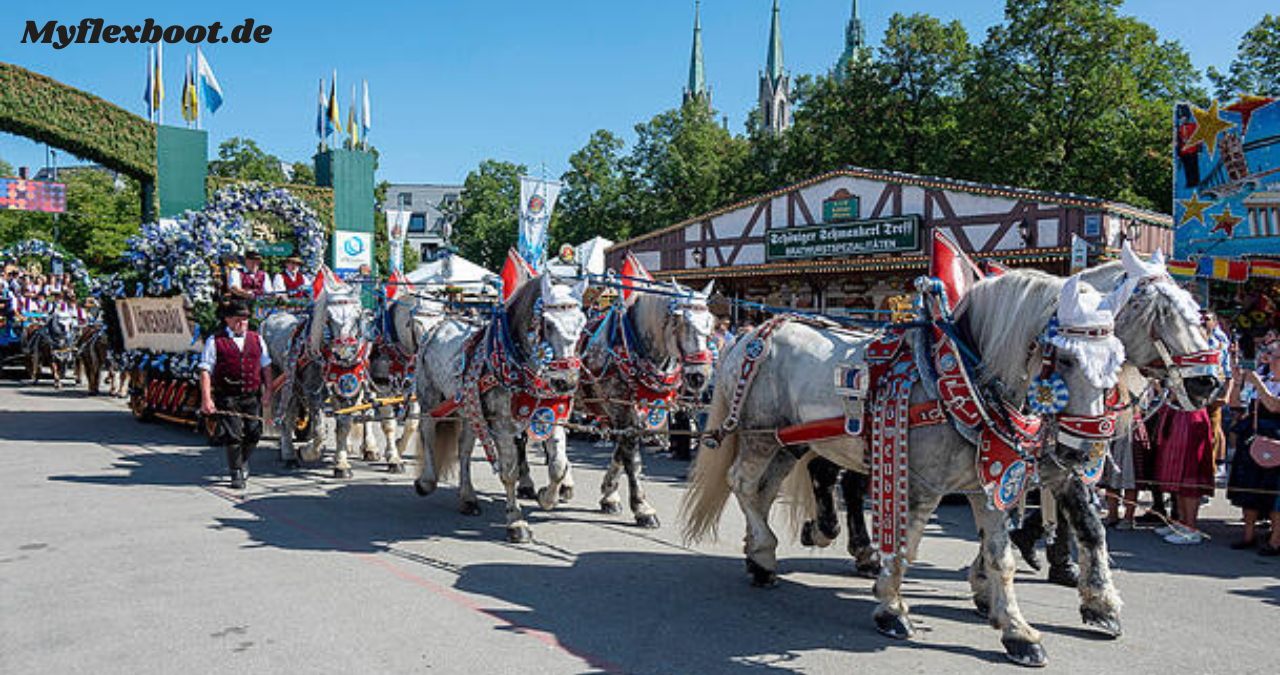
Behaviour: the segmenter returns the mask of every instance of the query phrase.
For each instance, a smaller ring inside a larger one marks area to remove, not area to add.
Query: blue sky
[[[67,1],[14,6],[0,16],[0,61],[14,63],[84,89],[142,115],[145,45],[73,44],[65,48],[19,43],[27,20],[75,23],[86,17],[101,17],[109,24],[137,24],[149,17],[164,25],[222,22],[225,31],[249,17],[274,29],[267,44],[214,44],[204,51],[222,85],[227,102],[217,115],[205,119],[213,152],[219,142],[234,135],[253,137],[268,151],[290,160],[306,159],[315,151],[314,114],[319,79],[338,69],[344,121],[352,82],[367,78],[372,98],[373,140],[383,154],[379,178],[397,182],[458,182],[484,158],[508,159],[557,175],[595,129],[605,128],[630,138],[633,125],[678,104],[687,73],[693,14],[693,0],[569,0],[533,2],[510,0],[422,0],[402,3],[367,1],[359,3],[305,2],[140,3]],[[757,75],[765,59],[771,0],[704,0],[702,9],[706,68],[716,107],[729,117],[731,129],[738,133],[757,96]],[[1229,64],[1241,36],[1275,4],[1254,0],[1129,0],[1122,10],[1154,25],[1164,38],[1181,40],[1199,69]],[[782,0],[785,65],[794,73],[826,72],[840,54],[851,0]],[[861,0],[868,39],[876,45],[892,12],[921,12],[962,21],[975,43],[1002,17],[1003,0]],[[178,91],[187,45],[166,45],[166,122],[180,123]],[[45,146],[0,133],[0,157],[15,165],[43,166]]]

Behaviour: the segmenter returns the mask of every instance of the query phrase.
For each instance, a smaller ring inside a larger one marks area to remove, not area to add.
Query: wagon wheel
[[[153,411],[146,401],[147,379],[146,375],[135,374],[132,379],[130,390],[130,398],[129,407],[135,419],[140,422],[149,422],[153,417]]]

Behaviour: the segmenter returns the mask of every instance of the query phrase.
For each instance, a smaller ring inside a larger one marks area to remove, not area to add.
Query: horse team
[[[858,481],[846,483],[851,551],[861,568],[876,570],[874,625],[888,637],[906,639],[915,632],[900,586],[932,513],[947,493],[967,494],[982,540],[969,576],[976,608],[1000,632],[1007,657],[1024,666],[1048,662],[1039,634],[1020,613],[1013,587],[1015,564],[1007,533],[1007,505],[994,498],[982,463],[991,439],[941,403],[951,385],[940,375],[953,365],[936,347],[944,331],[976,367],[969,377],[976,395],[1013,417],[1025,413],[1036,386],[1046,384],[1061,401],[1035,415],[1036,457],[1024,457],[1070,515],[1080,555],[1080,609],[1083,622],[1109,635],[1119,636],[1121,600],[1112,583],[1105,538],[1085,474],[1101,460],[1099,438],[1115,429],[1117,388],[1127,388],[1135,401],[1151,381],[1160,382],[1177,407],[1201,408],[1215,396],[1225,379],[1194,299],[1172,281],[1160,260],[1143,261],[1126,248],[1123,259],[1066,279],[1028,270],[1008,271],[973,283],[956,306],[895,329],[847,327],[818,317],[781,316],[767,322],[712,358],[711,286],[700,290],[650,280],[636,265],[610,283],[623,287],[619,301],[589,320],[583,308],[585,281],[529,275],[484,317],[452,314],[442,302],[398,289],[375,318],[361,306],[358,291],[326,273],[308,314],[273,314],[261,328],[273,362],[283,372],[272,410],[281,430],[280,458],[290,466],[320,459],[325,418],[336,418],[335,476],[351,476],[350,447],[358,429],[361,455],[400,473],[414,437],[421,440],[415,490],[425,497],[456,472],[462,513],[481,513],[471,476],[472,454],[479,445],[504,486],[507,540],[518,544],[533,540],[518,497],[529,481],[526,457],[540,450],[547,460],[547,485],[534,493],[540,508],[553,509],[573,488],[566,442],[571,412],[589,416],[616,441],[598,503],[605,514],[621,512],[620,478],[627,476],[630,513],[640,527],[660,526],[641,483],[641,446],[646,435],[665,433],[667,416],[675,406],[694,404],[713,388],[699,453],[681,509],[684,537],[692,542],[714,534],[730,493],[746,515],[745,563],[753,584],[769,587],[777,580],[776,536],[768,522],[773,503],[783,494],[797,512],[806,542],[826,546],[839,532],[832,487],[842,471],[854,477],[877,472],[878,436],[851,426],[845,433],[810,435],[783,433],[828,418],[864,419],[897,405],[903,414],[933,406],[940,412],[932,422],[900,426],[902,499],[895,516],[877,524],[876,539],[896,545],[874,549],[866,530]],[[894,397],[852,402],[837,377],[849,367],[870,368],[879,347],[892,343],[901,359]],[[49,354],[60,354],[68,328],[52,320],[46,326]],[[379,457],[370,421],[381,421],[386,448]],[[879,477],[872,484],[879,496],[892,492]]]

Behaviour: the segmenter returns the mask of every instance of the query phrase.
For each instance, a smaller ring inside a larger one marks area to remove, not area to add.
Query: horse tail
[[[813,452],[808,452],[795,465],[785,479],[781,487],[781,495],[788,508],[788,520],[795,533],[799,533],[804,523],[814,520],[818,514],[818,507],[813,484],[809,471],[809,464],[819,456]]]
[[[731,490],[728,477],[729,471],[737,458],[740,435],[736,431],[728,434],[717,443],[703,442],[698,452],[689,481],[689,486],[681,502],[680,514],[683,521],[682,535],[686,543],[700,541],[709,535],[714,538],[717,534],[718,524]],[[719,430],[728,416],[733,387],[717,385],[710,405],[706,429]]]
[[[431,450],[438,479],[452,478],[459,465],[459,439],[462,421],[435,421],[435,431],[434,440]],[[421,450],[425,453],[426,449]]]

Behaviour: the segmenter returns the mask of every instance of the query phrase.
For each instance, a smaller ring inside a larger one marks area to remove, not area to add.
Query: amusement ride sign
[[[768,230],[765,236],[766,260],[775,261],[876,254],[918,250],[920,246],[920,218],[917,214],[807,227],[797,227]]]

